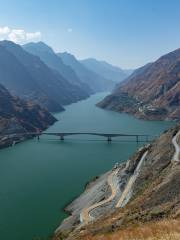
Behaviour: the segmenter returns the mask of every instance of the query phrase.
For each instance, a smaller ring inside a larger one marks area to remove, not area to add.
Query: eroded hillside
[[[62,223],[55,233],[54,240],[63,239],[95,239],[135,239],[133,237],[142,235],[138,239],[147,239],[148,235],[152,239],[162,239],[157,237],[162,234],[161,227],[168,224],[173,227],[167,229],[164,233],[168,239],[179,239],[177,238],[168,238],[170,235],[179,236],[180,206],[180,154],[179,150],[180,142],[180,125],[177,125],[164,133],[157,139],[137,151],[127,162],[117,166],[109,172],[96,179],[87,186],[85,192],[65,209],[71,213],[71,216]],[[159,226],[155,232],[155,225]],[[82,215],[85,210],[85,215]]]
[[[180,120],[180,48],[161,57],[156,61],[152,63],[148,64],[141,68],[137,70],[128,78],[114,90],[114,92],[99,103],[98,104],[100,107],[120,112],[126,112],[134,115],[137,117],[147,119],[160,119],[162,120],[167,119]]]

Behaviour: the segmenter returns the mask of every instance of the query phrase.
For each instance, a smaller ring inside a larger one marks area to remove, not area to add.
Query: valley
[[[180,47],[180,33],[179,29],[180,17],[180,0],[167,1],[161,0],[142,1],[136,0],[109,0],[105,1],[89,0],[37,0],[26,1],[18,0],[1,1],[0,28],[0,240],[180,240],[180,234]]]
[[[54,137],[44,136],[40,140],[32,139],[12,147],[1,150],[0,154],[1,158],[0,165],[0,197],[0,210],[3,216],[0,221],[0,238],[9,240],[13,238],[20,240],[31,240],[39,237],[46,238],[51,235],[67,215],[63,210],[65,206],[78,196],[83,190],[86,183],[95,177],[109,170],[114,166],[116,162],[123,162],[138,148],[144,143],[136,143],[133,138],[125,140],[120,138],[114,139],[110,145],[104,138],[91,136],[68,136],[63,143]],[[54,115],[59,121],[46,130],[50,132],[60,131],[65,132],[73,131],[106,132],[146,133],[154,136],[160,133],[174,124],[173,122],[168,122],[154,121],[150,122],[136,119],[128,115],[102,110],[94,105],[108,93],[100,93],[91,96],[89,99],[80,101],[66,107],[66,111]],[[83,208],[82,200],[80,201],[77,210]],[[98,198],[102,199],[102,193],[100,190]],[[91,202],[95,200],[92,197]],[[11,227],[11,231],[7,230]],[[71,120],[73,118],[73,125]]]

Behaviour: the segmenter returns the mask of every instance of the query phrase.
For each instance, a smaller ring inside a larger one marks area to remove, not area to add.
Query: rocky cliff
[[[25,139],[27,137],[20,136],[21,133],[34,132],[45,130],[49,126],[53,124],[56,120],[48,111],[42,108],[38,105],[33,104],[32,102],[28,102],[12,96],[1,84],[0,87],[0,147],[4,147],[12,145],[13,141],[17,142]]]
[[[176,120],[180,119],[180,48],[174,51],[163,56],[156,61],[152,63],[148,64],[141,68],[137,70],[128,78],[114,90],[114,92],[99,103],[98,102],[98,106],[108,109],[133,114],[137,117],[147,119],[171,119]]]
[[[180,190],[179,186],[180,182],[180,124],[165,132],[158,138],[140,149],[125,163],[123,163],[91,182],[86,188],[85,192],[65,209],[72,214],[65,220],[56,231],[53,240],[66,239],[71,240],[80,239],[101,239],[105,240],[112,239],[136,239],[156,239],[180,239],[178,238],[170,238],[165,235],[173,234],[175,233],[180,234],[178,226],[180,222]],[[167,232],[161,229],[168,225]],[[156,225],[157,231],[152,232]]]

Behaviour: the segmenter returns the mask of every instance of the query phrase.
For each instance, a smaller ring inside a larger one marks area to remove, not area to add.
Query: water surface
[[[50,236],[61,221],[66,216],[62,208],[75,197],[83,191],[84,186],[93,176],[98,175],[110,169],[116,162],[126,160],[142,143],[138,144],[130,139],[122,139],[118,138],[109,144],[102,137],[88,136],[73,136],[67,138],[62,143],[58,138],[44,136],[38,141],[34,139],[0,151],[0,239],[5,240],[27,240],[38,239],[37,237],[46,237]],[[60,120],[46,131],[53,132],[57,131],[70,132],[77,132],[82,131],[86,132],[125,133],[158,135],[173,124],[170,122],[138,120],[129,115],[103,110],[96,107],[95,104],[104,97],[107,93],[102,93],[91,96],[89,99],[67,106],[65,112],[55,115]]]

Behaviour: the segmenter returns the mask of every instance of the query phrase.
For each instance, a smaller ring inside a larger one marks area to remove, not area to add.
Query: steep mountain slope
[[[14,140],[19,141],[19,140],[23,140],[23,138],[20,139],[17,135],[19,133],[33,132],[37,132],[45,129],[49,126],[53,124],[56,120],[51,114],[44,109],[37,105],[33,104],[30,102],[25,101],[11,95],[10,94],[1,84],[0,87],[0,141],[0,147],[9,146]],[[10,135],[9,138],[5,138],[4,135],[8,135],[6,134]]]
[[[148,64],[141,68],[137,70],[123,83],[118,86],[112,94],[106,97],[103,101],[98,104],[100,107],[122,112],[132,113],[138,117],[142,118],[151,119],[180,119],[180,49],[176,50],[163,56],[153,63]]]
[[[179,238],[174,238],[172,234],[176,233],[180,234],[178,226],[180,222],[180,187],[179,189],[180,180],[180,125],[177,125],[165,132],[158,138],[151,143],[146,145],[138,150],[126,163],[123,163],[88,184],[83,194],[69,205],[66,209],[71,212],[71,216],[64,221],[55,233],[54,240],[65,239],[71,240],[84,239],[101,239],[106,240],[111,239],[132,240],[137,239],[156,240],[163,235],[164,239],[169,239],[173,240]],[[80,217],[85,208],[89,209],[89,206],[92,206],[90,211],[87,215],[88,221],[85,221]],[[168,228],[168,232],[164,231],[160,232],[160,228],[168,224],[173,228]],[[136,230],[138,226],[141,227],[139,237]],[[110,175],[113,182],[111,186],[109,181]],[[155,225],[157,230],[155,232]]]
[[[76,73],[79,78],[80,78],[82,82],[88,84],[89,86],[93,91],[94,92],[100,91],[109,90],[113,88],[115,84],[112,80],[109,80],[88,69],[81,63],[72,55],[66,52],[62,53],[58,53],[58,55],[66,65],[70,66]]]
[[[64,109],[60,105],[68,104],[80,100],[86,96],[79,96],[79,92],[76,86],[71,84],[66,80],[57,72],[48,67],[45,63],[41,61],[39,57],[33,55],[27,52],[20,46],[12,42],[8,41],[1,41],[0,44],[1,47],[5,48],[7,54],[7,52],[14,56],[13,60],[17,60],[26,71],[29,76],[27,77],[25,81],[28,82],[32,80],[33,84],[31,84],[36,90],[39,94],[35,94],[38,98],[35,97],[35,99],[31,98],[33,100],[48,108],[51,111],[59,111]],[[21,83],[25,78],[23,74],[21,78],[21,73],[18,73],[18,78],[10,78],[6,77],[6,80],[3,78],[0,79],[1,83],[11,91],[16,91],[15,94],[23,97],[27,97],[33,95],[34,97],[34,92],[26,85],[27,89],[22,90],[28,92],[28,94],[20,95],[23,93],[18,91],[19,88],[22,88]],[[8,61],[5,61],[6,68],[4,69],[11,72],[12,69],[10,65],[8,65]],[[5,76],[10,76],[5,70],[4,74]],[[13,72],[12,76],[17,69],[13,68]],[[1,62],[5,60],[2,57]],[[9,85],[6,85],[8,81]],[[16,89],[13,87],[16,86]]]
[[[136,70],[134,69],[123,69],[123,72],[128,76],[129,76]]]
[[[51,47],[42,42],[35,43],[31,42],[33,43],[29,43],[22,46],[25,50],[32,54],[36,55],[36,56],[40,57],[41,60],[51,68],[57,71],[70,83],[74,85],[76,85],[77,89],[79,89],[79,95],[81,96],[88,97],[91,92],[87,84],[84,84],[78,77],[71,67],[68,66],[64,64],[62,60],[57,56]]]
[[[84,66],[92,71],[93,71],[101,76],[102,76],[107,79],[109,79],[113,81],[118,83],[125,79],[128,75],[120,68],[112,65],[104,61],[99,61],[93,58],[88,58],[90,59],[85,59],[80,61]]]
[[[48,96],[41,88],[30,73],[22,63],[9,51],[4,47],[0,45],[0,83],[2,83],[13,95],[17,95],[25,99],[31,100],[37,103],[41,104],[41,106],[46,107],[51,111],[59,111],[63,110],[63,107],[57,102],[53,99]]]

